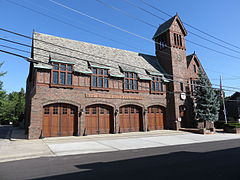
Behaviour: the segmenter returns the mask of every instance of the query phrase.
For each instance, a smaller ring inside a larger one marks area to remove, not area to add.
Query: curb
[[[36,158],[49,157],[54,157],[56,156],[51,154],[47,155],[42,153],[33,153],[35,154],[24,155],[20,156],[21,155],[13,157],[8,158],[10,157],[4,158],[0,158],[0,163],[9,162],[11,161],[24,160]]]

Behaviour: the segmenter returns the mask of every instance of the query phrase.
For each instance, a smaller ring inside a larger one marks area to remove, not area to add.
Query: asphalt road
[[[0,139],[5,139],[9,138],[8,135],[9,137],[9,132],[12,126],[10,125],[0,125]]]
[[[55,179],[60,180],[65,179],[69,180],[74,179],[88,180],[89,179],[99,180],[110,179],[114,180],[123,179],[146,179],[144,180],[154,179],[165,180],[178,179],[182,180],[189,179],[193,180],[200,179],[222,180],[223,179],[236,180],[240,179],[240,175],[239,171],[240,167],[240,140],[226,140],[228,141],[223,141],[193,144],[144,149],[93,154],[43,158],[41,158],[2,163],[0,165],[0,179],[5,180],[12,179],[16,180],[21,179],[36,179],[51,180]]]

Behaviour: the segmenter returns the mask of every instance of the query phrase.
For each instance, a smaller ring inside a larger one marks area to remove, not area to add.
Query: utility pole
[[[220,91],[223,102],[223,109],[225,121],[225,123],[227,123],[227,119],[226,112],[225,102],[224,93],[222,89],[222,80],[220,75]]]

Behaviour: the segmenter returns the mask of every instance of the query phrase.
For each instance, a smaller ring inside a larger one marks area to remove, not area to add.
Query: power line
[[[145,9],[140,6],[138,6],[127,0],[122,0],[129,4],[133,6],[138,8],[139,9],[149,14],[150,14],[155,17],[164,21],[165,21],[167,20],[163,18]]]
[[[53,0],[48,0],[51,2],[57,5],[72,11],[77,13],[81,15],[89,18],[98,22],[106,25],[119,30],[132,35],[145,40],[151,42],[152,42],[152,40],[145,37],[129,31],[122,28],[114,25],[110,23],[106,22],[94,17],[80,11],[67,6],[63,4],[57,2]],[[236,59],[240,60],[240,58],[226,53],[224,53],[220,51],[215,50],[211,48],[207,47],[203,45],[201,45],[192,41],[188,40],[188,42],[189,42],[196,45],[206,49],[210,50],[214,52],[228,56]]]
[[[0,30],[10,33],[15,34],[15,35],[27,38],[30,38],[28,36],[18,33],[8,30],[1,28],[0,29]]]
[[[171,17],[171,15],[155,7],[150,4],[146,3],[144,0],[139,0],[141,1],[145,4],[151,7],[156,10],[157,10],[166,15]]]
[[[225,53],[221,51],[216,50],[208,47],[200,44],[192,41],[191,40],[187,40],[187,39],[185,40],[191,43],[201,47],[209,50],[220,54],[234,58],[240,60],[240,58],[236,56],[231,55],[227,53]]]
[[[231,87],[231,89],[233,89],[240,90],[240,88],[235,87]],[[230,86],[221,86],[223,87],[230,88]],[[213,84],[211,85],[219,86],[219,84]]]
[[[30,51],[27,51],[20,49],[8,46],[0,44],[0,47],[4,47],[10,49],[20,51],[20,52],[31,53]]]
[[[118,11],[134,19],[147,25],[150,25],[151,27],[158,28],[158,27],[145,21],[135,17],[135,16],[132,15],[123,10],[120,9],[106,3],[101,1],[102,0],[95,0],[107,7]],[[240,54],[240,52],[225,46],[210,40],[197,34],[190,31],[187,31],[190,33],[200,38],[205,40],[206,41],[210,42],[224,48],[234,52]],[[145,10],[142,8],[134,4],[127,0],[123,0],[127,3],[143,11],[151,14],[152,15],[154,14],[149,12],[150,11]],[[162,20],[167,21],[167,20],[158,16],[154,16]],[[191,43],[195,44],[199,46],[197,43],[194,43],[187,39],[185,40]],[[172,25],[175,26],[177,25]],[[211,50],[213,49],[208,49]],[[218,53],[220,52],[219,50]],[[207,48],[206,46],[205,48]],[[225,54],[226,56],[226,53]]]
[[[53,18],[51,17],[50,16],[34,10],[32,9],[21,5],[8,0],[6,1],[10,1],[8,2],[12,3],[19,6],[27,9],[37,13],[41,13],[40,14],[45,16],[48,17]],[[88,32],[92,34],[99,35],[97,34],[92,32]],[[215,71],[208,69],[208,71],[217,72]],[[163,52],[164,53],[168,55],[169,55],[169,53]],[[115,41],[122,44],[124,44],[118,41]],[[225,73],[219,72],[222,74],[227,74]],[[54,18],[52,19],[56,20],[58,19]],[[16,33],[14,34],[18,35],[20,34]],[[144,51],[146,50],[142,50],[140,49],[138,50]],[[104,38],[109,39],[109,38],[104,37]],[[58,21],[61,22],[63,23],[63,21]],[[0,30],[3,30],[2,27]],[[26,37],[24,34],[23,37]],[[134,46],[129,46],[129,45],[127,46],[132,47]],[[69,25],[69,23],[66,24]],[[158,18],[160,18],[159,16]],[[11,32],[10,30],[9,32]],[[29,38],[28,36],[27,38]],[[110,40],[112,40],[111,38]],[[134,48],[136,48],[135,46]]]
[[[100,0],[95,0],[98,2],[109,8],[114,9],[112,10],[118,11],[126,15],[127,16],[132,18],[147,25],[151,27],[156,28],[156,26],[149,23],[131,14],[125,11],[115,7],[104,2]]]
[[[139,38],[143,39],[147,41],[151,42],[153,41],[147,38],[137,34],[124,29],[114,25],[106,22],[94,17],[87,14],[79,11],[67,6],[52,0],[48,0],[51,2],[57,5],[65,8],[72,11],[77,13],[81,15],[89,18],[98,22],[106,25],[119,30],[127,33]]]
[[[144,52],[151,53],[147,51],[139,48],[137,47],[135,47],[123,42],[115,40],[101,34],[99,34],[95,32],[89,30],[82,27],[80,27],[74,24],[72,24],[68,22],[64,21],[60,19],[46,14],[31,8],[25,6],[21,4],[19,4],[10,0],[5,0],[8,2],[23,8],[33,12],[49,18],[66,25],[68,25],[78,30],[86,32],[92,34],[101,38],[109,40],[113,42],[115,42],[126,46],[132,48],[137,49]],[[13,33],[13,34],[22,36],[23,37],[28,38],[30,37],[23,35],[18,34],[20,33],[14,33],[10,31],[9,32],[9,33]],[[0,30],[3,30],[1,27]],[[8,32],[7,30],[6,32]]]
[[[54,17],[52,17],[41,12],[37,11],[25,6],[19,4],[11,1],[9,0],[5,0],[11,3],[24,8],[34,12],[50,18],[60,22],[64,24],[71,25],[71,26],[76,28],[82,30],[91,34],[93,34],[102,38],[108,39],[108,40],[122,44],[132,48],[137,49],[141,51],[146,52],[150,54],[151,54],[151,53],[145,50],[138,48],[122,42],[114,40],[105,36],[98,34],[94,32],[89,31],[74,25],[58,19]],[[164,52],[163,52],[164,54],[169,55],[171,54]],[[151,40],[150,40],[151,42],[153,41]],[[158,42],[157,44],[159,44]]]
[[[25,56],[20,55],[15,53],[3,50],[0,49],[0,53],[1,52],[12,55],[23,58],[24,59],[28,61],[29,58]]]
[[[32,48],[30,47],[32,46],[25,44],[14,41],[3,38],[0,38],[0,40],[12,43],[17,44],[23,46]]]
[[[183,25],[184,24],[198,31],[199,32],[219,41],[229,45],[238,49],[240,49],[240,47],[237,46],[231,43],[229,43],[221,39],[206,32],[204,32],[204,31],[197,28],[183,21]],[[144,0],[139,0],[142,2],[146,5],[166,15],[170,17],[171,17],[171,15],[158,8],[155,7],[148,3]]]

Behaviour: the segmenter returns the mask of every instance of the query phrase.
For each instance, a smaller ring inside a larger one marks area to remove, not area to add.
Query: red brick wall
[[[81,109],[85,110],[85,107],[92,104],[102,104],[109,105],[113,107],[115,112],[120,106],[130,104],[141,106],[143,111],[148,107],[152,105],[160,105],[166,107],[166,94],[150,94],[149,88],[147,92],[145,86],[149,87],[149,81],[140,81],[138,85],[144,86],[144,87],[139,87],[139,93],[123,93],[123,88],[122,79],[110,79],[109,81],[110,91],[100,91],[90,90],[90,76],[74,75],[73,79],[74,89],[64,88],[49,87],[50,70],[41,70],[37,72],[37,78],[36,93],[32,96],[27,95],[31,100],[31,110],[29,106],[30,116],[29,137],[30,139],[39,138],[41,134],[42,128],[42,124],[43,106],[48,104],[57,103],[66,103],[74,105],[78,108],[79,113]],[[97,93],[109,95],[111,94],[116,95],[137,96],[142,98],[142,100],[109,99],[99,98],[87,98],[85,97],[87,93]],[[84,124],[84,111],[82,116],[78,117],[79,130],[79,134],[83,136]],[[118,115],[114,117],[115,129],[119,129],[119,119]],[[143,115],[143,123],[146,126],[147,120],[147,114]],[[145,126],[143,130],[147,130]],[[164,84],[164,89],[166,88]]]
[[[168,83],[167,104],[167,122],[169,123],[169,127],[174,127],[176,121],[180,116],[179,110],[179,106],[185,105],[186,109],[186,116],[185,121],[186,121],[185,125],[189,127],[193,125],[194,120],[193,117],[194,112],[193,111],[193,100],[186,91],[189,87],[188,82],[189,84],[190,78],[197,79],[197,73],[194,73],[193,64],[196,63],[195,61],[190,64],[189,69],[187,65],[186,52],[186,45],[185,40],[184,33],[180,27],[176,19],[172,25],[167,32],[170,40],[167,48],[155,52],[157,56],[159,62],[168,74],[172,75],[172,82]],[[182,39],[182,47],[178,47],[174,45],[174,33],[181,35]],[[187,95],[186,100],[182,100],[180,97],[181,90],[180,85],[181,81],[184,85],[184,91]]]

